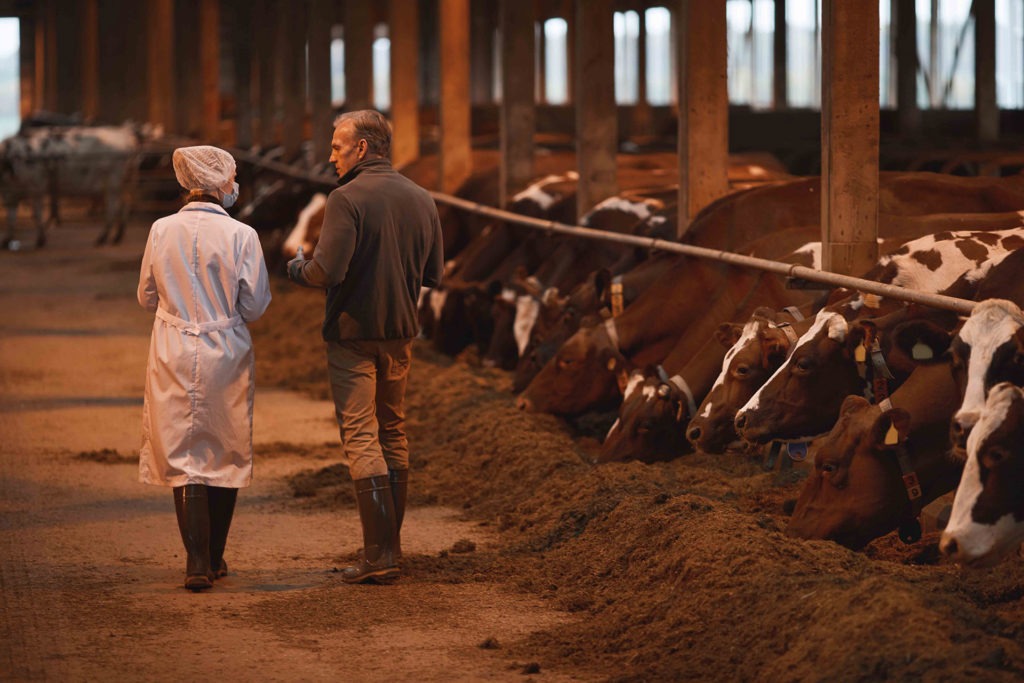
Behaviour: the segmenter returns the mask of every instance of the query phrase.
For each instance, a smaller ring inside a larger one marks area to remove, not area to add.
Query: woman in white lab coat
[[[155,314],[146,375],[142,446],[140,452],[140,482],[172,487],[178,523],[187,556],[185,587],[195,591],[211,587],[213,580],[228,573],[223,555],[238,490],[252,483],[252,425],[254,390],[254,358],[251,338],[246,324],[260,317],[270,302],[269,280],[257,234],[252,228],[231,218],[225,210],[236,200],[235,163],[230,154],[216,147],[200,146],[175,149],[172,160],[177,180],[188,193],[183,207],[176,214],[157,220],[151,228],[142,263],[138,293],[139,304]]]

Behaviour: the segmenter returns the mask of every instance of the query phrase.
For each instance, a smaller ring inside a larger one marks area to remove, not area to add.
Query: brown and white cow
[[[845,313],[827,308],[819,312],[814,324],[800,339],[789,358],[737,413],[735,421],[738,434],[745,440],[761,444],[771,440],[806,441],[826,432],[833,424],[845,395],[859,392],[861,383],[856,362],[857,348],[871,332],[870,326],[851,325],[849,320],[864,316],[860,310],[863,305],[878,301],[878,297],[860,297],[849,304]],[[923,237],[882,258],[871,274],[878,280],[922,291],[939,292],[966,279],[977,282],[985,277],[991,268],[1009,255],[1024,232],[1024,227],[1012,230],[989,232],[979,231],[951,232]],[[901,306],[883,300],[879,305],[899,310]],[[930,337],[920,340],[926,347],[934,340]],[[889,349],[900,350],[903,346],[892,344]],[[932,356],[945,349],[930,350]]]
[[[803,487],[787,529],[788,535],[811,539],[827,539],[855,549],[901,526],[909,536],[921,507],[952,489],[960,476],[961,464],[948,457],[949,442],[946,426],[957,404],[958,394],[948,359],[920,366],[884,405],[873,405],[861,396],[847,396],[841,405],[838,419],[830,431],[818,441],[814,450],[814,469]]]
[[[120,243],[128,215],[138,168],[140,129],[133,125],[84,127],[41,127],[29,128],[0,142],[0,193],[8,210],[8,230],[2,245],[6,248],[16,243],[15,236],[17,208],[21,201],[31,201],[36,227],[36,247],[45,246],[47,225],[42,221],[42,202],[50,196],[55,206],[57,197],[85,197],[102,199],[105,207],[105,227],[95,244]]]
[[[990,566],[1015,553],[1024,540],[1024,389],[1012,383],[1002,382],[991,388],[979,418],[967,439],[966,460],[955,496],[951,517],[943,533],[940,548],[943,554],[964,565],[974,567]]]

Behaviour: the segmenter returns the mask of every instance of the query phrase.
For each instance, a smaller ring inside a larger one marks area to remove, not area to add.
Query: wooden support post
[[[878,69],[879,27],[877,11],[863,12],[861,7],[846,0],[823,0],[822,121],[822,172],[821,179],[822,269],[843,274],[858,275],[868,270],[877,260],[878,206],[879,113],[878,108],[879,78]]]
[[[897,37],[897,94],[898,126],[900,135],[911,138],[920,135],[921,115],[917,100],[917,78],[919,61],[918,57],[916,0],[893,0],[892,5],[895,10],[892,14],[895,18]]]
[[[471,47],[471,103],[476,104],[492,104],[494,100],[494,68],[495,12],[498,3],[493,0],[471,2],[471,18],[472,30],[470,35]],[[530,14],[525,7],[524,13]]]
[[[252,3],[248,0],[234,0],[232,6],[235,22],[234,31],[231,37],[236,107],[235,145],[245,150],[254,145],[253,116],[254,104],[252,96],[253,74],[253,56],[252,52],[253,26]]]
[[[273,0],[257,0],[254,10],[258,19],[254,21],[259,91],[259,129],[258,142],[264,151],[273,147],[278,143],[277,127],[278,101],[277,72],[276,66],[280,55],[277,33],[274,28],[277,17],[277,2]]]
[[[44,29],[44,78],[45,108],[50,111],[59,111],[59,106],[58,48],[57,43],[57,5],[56,0],[43,0],[45,16]]]
[[[65,114],[82,113],[82,23],[81,19],[82,7],[78,2],[62,4],[60,11],[54,11],[55,27],[54,38],[55,42],[54,55],[56,62],[56,99],[55,110]]]
[[[996,92],[996,35],[995,0],[974,0],[973,7],[975,26],[975,108],[977,137],[980,142],[989,143],[997,141],[999,137],[999,111]]]
[[[331,28],[335,22],[334,3],[329,0],[311,0],[307,39],[308,43],[309,93],[310,109],[310,138],[312,145],[312,155],[314,160],[326,163],[330,156],[334,117],[331,99],[331,71],[330,56]]]
[[[526,187],[533,177],[534,136],[536,124],[534,89],[535,21],[532,3],[524,7],[519,0],[499,0],[499,15],[502,51],[501,60],[502,94],[499,129],[501,158],[499,191],[501,207],[506,207],[511,197]]]
[[[174,41],[174,0],[151,0],[148,6],[146,41],[147,45],[148,85],[148,117],[150,123],[163,126],[166,133],[175,131],[174,109],[175,98]]]
[[[440,0],[440,91],[440,188],[442,192],[454,193],[470,175],[472,166],[470,128],[469,75],[469,0]]]
[[[614,88],[614,36],[612,3],[608,0],[576,0],[575,11],[577,25],[576,40],[576,70],[574,74],[576,133],[576,152],[579,177],[577,195],[577,215],[581,217],[601,201],[617,193],[616,160],[618,145],[618,122]]]
[[[305,4],[284,0],[280,6],[279,24],[280,28],[281,61],[282,115],[282,134],[281,141],[284,148],[284,159],[290,162],[300,157],[302,143],[305,139],[306,113],[306,20]]]
[[[786,0],[774,0],[773,66],[773,109],[782,110],[788,108],[788,41],[786,15]]]
[[[364,0],[349,0],[345,4],[344,31],[345,110],[350,111],[370,108],[373,104],[373,93],[372,89],[373,79],[373,24],[370,11],[369,3]]]
[[[202,135],[202,118],[203,114],[202,83],[200,60],[200,33],[194,21],[201,11],[201,0],[175,0],[174,51],[174,70],[176,77],[174,106],[175,110],[175,131],[182,136],[199,139]]]
[[[646,14],[644,7],[640,6],[636,10],[639,17],[637,51],[637,77],[638,81],[637,94],[637,99],[633,110],[632,133],[634,137],[647,138],[651,135],[652,115],[647,93],[647,53]]]
[[[220,140],[220,121],[221,117],[220,96],[220,0],[200,0],[200,20],[198,24],[199,51],[201,116],[200,123],[201,138],[211,144],[218,144]]]
[[[35,75],[36,64],[35,45],[36,25],[37,21],[31,14],[21,17],[19,28],[19,36],[20,40],[19,49],[20,91],[20,117],[24,119],[30,116],[37,108],[37,95],[38,91]]]
[[[534,29],[534,35],[536,39],[536,46],[535,50],[536,60],[535,72],[536,76],[535,97],[535,101],[541,103],[547,103],[546,74],[547,57],[546,48],[545,25],[545,20],[542,16],[539,21],[535,22]],[[572,49],[570,45],[567,49],[570,53]],[[571,75],[571,71],[567,72]]]
[[[419,104],[419,17],[417,0],[389,0],[389,31],[391,48],[390,77],[391,121],[393,130],[392,149],[392,163],[398,169],[418,158],[420,153]]]
[[[81,82],[81,110],[86,121],[95,121],[99,116],[99,23],[98,0],[82,0],[81,5]]]
[[[682,0],[679,9],[679,59],[678,64],[679,120],[678,127],[679,185],[678,236],[682,238],[698,211],[716,199],[728,193],[728,118],[726,0]]]

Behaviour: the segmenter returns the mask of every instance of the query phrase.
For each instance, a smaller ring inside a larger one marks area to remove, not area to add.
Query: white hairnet
[[[177,148],[173,153],[172,162],[177,180],[184,189],[213,191],[218,190],[231,180],[236,168],[235,160],[227,151],[208,145]]]

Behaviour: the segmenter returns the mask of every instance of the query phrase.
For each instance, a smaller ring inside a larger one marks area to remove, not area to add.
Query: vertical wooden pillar
[[[975,108],[977,137],[979,141],[987,143],[995,142],[999,136],[999,113],[996,90],[996,35],[995,0],[974,0],[973,5],[975,24]]]
[[[151,0],[148,6],[146,41],[147,46],[148,84],[148,117],[150,122],[164,127],[165,132],[171,132],[175,129],[174,112],[175,95],[174,44],[174,0]]]
[[[57,85],[56,10],[54,0],[41,0],[37,3],[35,16],[34,87],[36,98],[36,111],[57,111]]]
[[[773,66],[773,109],[778,110],[786,109],[788,105],[788,35],[786,17],[786,0],[774,0]]]
[[[308,45],[309,90],[312,154],[314,160],[325,162],[329,159],[333,134],[333,111],[331,99],[331,71],[330,56],[331,28],[335,22],[334,3],[329,0],[311,0],[307,35]]]
[[[174,0],[174,72],[176,76],[174,104],[175,114],[175,131],[182,136],[199,139],[202,135],[202,118],[203,114],[202,81],[200,58],[200,32],[194,21],[201,11],[201,0]]]
[[[82,79],[81,83],[82,93],[82,113],[86,121],[92,121],[98,118],[99,114],[99,23],[98,0],[81,0],[81,59]]]
[[[679,158],[679,205],[678,236],[683,237],[693,218],[700,209],[728,192],[728,118],[726,0],[682,0],[679,10],[678,90],[679,94],[678,154]]]
[[[281,68],[280,77],[282,100],[282,134],[281,141],[284,148],[284,159],[291,162],[300,156],[302,143],[305,138],[306,110],[306,20],[305,3],[296,3],[289,0],[281,2],[279,19],[281,54],[280,64]]]
[[[373,47],[373,24],[368,1],[348,0],[345,4],[344,24],[345,86],[345,109],[349,111],[365,109],[372,107],[373,101],[372,83],[373,69],[372,51]]]
[[[199,44],[199,57],[201,93],[201,138],[212,144],[218,144],[220,140],[220,120],[221,116],[220,99],[220,0],[200,0],[200,15],[202,19],[198,22]]]
[[[469,73],[469,0],[440,0],[440,115],[440,187],[442,192],[454,193],[469,176],[472,168],[470,128]]]
[[[535,22],[534,29],[534,35],[536,39],[536,46],[535,50],[536,60],[535,72],[536,76],[536,84],[535,101],[541,103],[547,103],[546,76],[546,66],[547,62],[545,28],[545,20],[542,16],[539,21]],[[572,73],[570,70],[567,74],[571,77]],[[571,46],[569,50],[571,53]]]
[[[576,150],[579,177],[577,195],[577,215],[582,216],[602,200],[617,193],[616,156],[618,145],[618,123],[614,87],[614,44],[613,11],[610,0],[576,0],[575,13],[577,26],[576,39],[576,70],[573,74],[575,94]]]
[[[878,62],[879,34],[878,12],[867,12],[845,0],[823,0],[822,119],[822,269],[844,274],[859,275],[869,269],[877,259],[879,122],[878,100],[879,86]]]
[[[82,42],[81,19],[82,7],[79,2],[61,3],[59,11],[55,9],[53,13],[56,29],[54,35],[54,55],[56,67],[55,94],[55,111],[67,114],[82,112]]]
[[[534,134],[536,125],[534,90],[535,20],[532,3],[524,7],[519,0],[499,0],[499,18],[502,51],[501,58],[502,98],[500,113],[500,206],[505,207],[513,195],[527,186],[533,175]]]
[[[20,40],[19,48],[20,94],[20,117],[24,119],[30,116],[37,107],[37,94],[35,72],[35,43],[36,21],[31,15],[21,16],[19,28]]]
[[[279,60],[279,55],[277,33],[274,28],[277,18],[277,4],[275,0],[258,0],[254,6],[255,15],[254,28],[257,59],[256,66],[258,72],[259,94],[259,129],[258,142],[264,151],[275,146],[278,142],[277,129],[277,86],[276,65]]]
[[[419,20],[417,0],[389,0],[389,30],[391,49],[390,76],[391,121],[393,130],[392,149],[392,162],[395,167],[399,168],[418,158],[420,145],[419,116]]]
[[[576,95],[574,86],[572,82],[573,74],[577,73],[577,61],[579,52],[577,46],[578,35],[577,30],[578,15],[572,3],[580,0],[569,0],[563,3],[563,16],[566,22],[566,77],[570,84],[566,89],[566,103],[574,103]],[[612,28],[611,46],[612,54],[612,68],[614,74],[614,28]],[[609,21],[613,24],[613,17]],[[614,101],[614,87],[612,97]],[[608,11],[612,11],[611,6]]]
[[[493,93],[494,47],[495,10],[498,3],[493,0],[471,2],[471,20],[472,30],[470,35],[471,47],[471,100],[473,104],[491,104],[494,99]],[[524,13],[530,13],[525,7]]]
[[[639,16],[637,54],[637,75],[638,79],[637,98],[633,113],[632,132],[635,136],[646,137],[651,134],[651,109],[648,102],[647,89],[647,53],[646,14],[644,6],[638,6],[636,10]]]
[[[248,0],[234,0],[232,6],[235,22],[235,29],[231,37],[232,43],[232,57],[234,73],[236,112],[235,145],[246,150],[254,144],[253,117],[254,102],[252,96],[253,72],[253,56],[251,47],[253,38],[253,4]]]
[[[909,137],[915,137],[920,134],[921,114],[917,99],[917,82],[918,60],[916,0],[893,0],[892,6],[895,11],[891,13],[895,18],[897,37],[897,97],[898,125],[900,134]]]

